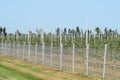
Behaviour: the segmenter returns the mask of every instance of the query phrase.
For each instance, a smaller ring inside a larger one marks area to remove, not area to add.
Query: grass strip
[[[29,73],[26,73],[18,71],[14,69],[8,67],[0,64],[0,76],[2,76],[2,78],[12,80],[14,78],[16,80],[43,80],[45,79],[41,79],[34,76]]]

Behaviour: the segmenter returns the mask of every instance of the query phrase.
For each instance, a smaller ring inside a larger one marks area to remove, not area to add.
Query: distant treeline
[[[60,33],[62,36],[62,42],[64,47],[71,47],[74,42],[75,46],[76,47],[80,47],[85,48],[86,46],[86,31],[88,35],[88,42],[91,48],[97,48],[104,47],[104,44],[108,44],[109,47],[107,48],[114,49],[120,49],[120,36],[116,28],[115,30],[112,29],[104,28],[104,30],[99,28],[100,27],[97,27],[93,30],[85,29],[87,30],[80,29],[78,25],[75,29],[67,28],[62,29],[58,28],[60,27],[56,28],[55,33],[49,32],[50,33],[43,32],[44,34],[44,42],[46,46],[50,46],[52,42],[53,44],[53,46],[60,46]],[[5,28],[0,27],[0,42],[11,42],[22,43],[24,42],[28,44],[30,42],[32,44],[37,44],[35,43],[41,44],[41,35],[42,29],[36,29],[36,33],[31,32],[33,31],[28,31],[28,34],[22,33],[21,34],[20,30],[16,30],[16,32],[12,33],[8,33],[6,32],[6,28],[4,27]]]
[[[7,34],[5,26],[4,28],[0,27],[0,36],[2,33],[5,37]]]

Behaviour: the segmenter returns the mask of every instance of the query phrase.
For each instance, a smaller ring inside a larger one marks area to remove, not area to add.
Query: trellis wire
[[[37,46],[29,44],[24,45],[24,43],[22,44],[18,44],[14,42],[15,43],[7,43],[5,40],[5,43],[0,44],[0,50],[3,49],[4,49],[4,52],[1,54],[4,54],[6,56],[10,56],[11,53],[14,58],[19,58],[24,59],[20,57],[18,57],[18,52],[15,50],[19,49],[19,56],[23,55],[23,53],[20,52],[23,51],[24,51],[24,56],[25,55],[29,54],[28,55],[27,57],[26,55],[26,59],[28,59],[28,61],[32,61],[38,64],[38,63],[43,64],[44,61],[49,63],[43,65],[51,65],[52,63],[52,67],[56,67],[62,69],[68,69],[68,68],[70,64],[70,69],[73,73],[74,72],[78,71],[77,72],[81,73],[81,69],[83,69],[84,73],[88,75],[88,74],[92,75],[99,74],[96,76],[103,77],[104,80],[109,78],[111,80],[119,80],[119,67],[120,69],[119,60],[119,56],[118,52],[120,51],[111,50],[107,51],[107,43],[105,46],[104,52],[100,52],[100,50],[98,49],[91,49],[89,52],[89,43],[87,46],[86,51],[85,48],[75,48],[75,44],[73,44],[72,48],[67,47],[63,47],[63,45],[60,45],[60,47],[56,47],[51,44],[51,46],[46,46],[46,49],[44,50],[48,50],[47,53],[49,52],[51,54],[46,54],[45,52],[43,55],[44,46],[42,45],[37,45]],[[84,60],[86,60],[86,64],[84,67]],[[93,70],[97,67],[98,68],[97,71]],[[111,74],[109,70],[111,70],[113,69],[112,73]],[[96,50],[94,55],[94,51],[92,50]],[[44,54],[45,54],[45,58],[44,60],[44,56],[43,58]],[[61,47],[62,49],[62,55],[61,52]],[[36,51],[40,50],[38,51],[40,52],[34,52]],[[19,47],[19,46],[23,46],[24,47]],[[83,58],[85,55],[85,59]],[[112,64],[110,63],[112,60]],[[9,53],[6,52],[9,51]],[[9,45],[12,44],[14,45]],[[43,49],[41,50],[38,49]],[[50,51],[51,48],[51,53]],[[68,50],[71,49],[70,51]],[[30,56],[31,53],[31,58]],[[48,60],[50,61],[45,61]],[[10,49],[11,47],[11,51]],[[64,49],[64,53],[63,51]],[[30,55],[29,53],[30,51]],[[90,55],[89,53],[90,51]],[[40,60],[41,58],[41,62]],[[84,69],[85,67],[85,71]],[[48,48],[50,49],[47,49]],[[37,55],[34,55],[35,54]],[[95,59],[96,58],[98,59]],[[91,71],[93,72],[90,72]],[[99,72],[100,71],[102,72]]]

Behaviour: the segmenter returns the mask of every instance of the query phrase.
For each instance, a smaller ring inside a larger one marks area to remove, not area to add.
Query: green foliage
[[[95,30],[96,31],[95,38],[93,33],[90,29],[89,31],[88,42],[90,46],[90,48],[94,48],[98,49],[100,48],[104,48],[104,45],[107,44],[108,44],[108,49],[117,50],[115,49],[120,49],[120,38],[118,33],[117,30],[108,29],[106,28],[104,29],[104,33],[101,33],[101,29],[98,27],[96,27]],[[70,29],[64,28],[64,29],[62,33],[62,42],[64,47],[71,47],[73,42],[75,45],[75,47],[80,48],[86,48],[86,35],[85,37],[86,33],[81,29],[80,30],[78,25],[75,29],[72,29],[68,28]],[[22,35],[17,36],[16,34],[11,34],[6,36],[2,35],[0,35],[1,39],[0,37],[0,42],[4,42],[2,43],[8,42],[15,43],[13,42],[17,43],[21,43],[21,44],[25,42],[26,44],[30,43],[28,41],[28,35],[26,34],[21,34],[20,32],[18,33]],[[59,47],[60,45],[60,28],[58,27],[55,34],[50,33],[48,34],[44,33],[44,42],[46,46],[50,46],[52,42],[54,47],[55,46]],[[30,41],[32,45],[36,45],[34,44],[38,43],[38,45],[42,45],[41,40],[41,34],[32,34],[29,41]],[[5,28],[4,33],[6,30]],[[101,35],[103,36],[100,36]]]

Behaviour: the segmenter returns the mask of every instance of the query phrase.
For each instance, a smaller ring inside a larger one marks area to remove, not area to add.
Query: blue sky
[[[0,26],[6,27],[8,32],[14,33],[18,28],[20,31],[21,32],[26,33],[30,30],[33,30],[31,31],[35,32],[36,28],[40,28],[43,27],[46,32],[53,31],[58,27],[60,27],[63,29],[64,27],[71,28],[76,28],[74,27],[79,26],[83,29],[85,29],[86,24],[88,24],[90,29],[94,29],[97,25],[98,26],[102,28],[106,27],[114,29],[118,29],[119,32],[120,30],[119,31],[120,21],[120,0],[0,0]]]

